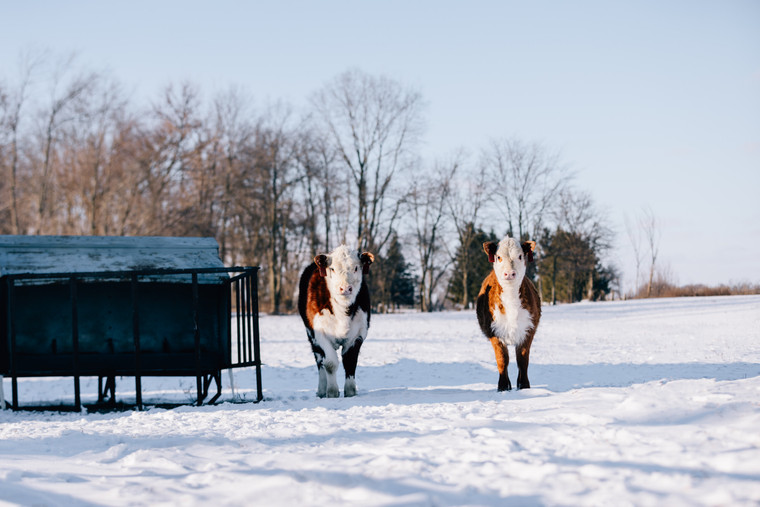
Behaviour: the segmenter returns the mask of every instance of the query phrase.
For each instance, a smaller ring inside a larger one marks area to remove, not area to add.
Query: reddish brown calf
[[[508,345],[514,345],[518,368],[517,389],[529,388],[528,369],[530,349],[541,315],[541,307],[539,295],[531,281],[525,277],[527,263],[533,261],[532,254],[535,248],[535,242],[530,241],[519,244],[512,238],[506,237],[501,241],[484,243],[483,248],[493,265],[493,271],[485,278],[477,299],[477,316],[481,330],[490,341],[494,351],[499,374],[498,391],[511,390],[512,386],[507,373],[509,360]]]

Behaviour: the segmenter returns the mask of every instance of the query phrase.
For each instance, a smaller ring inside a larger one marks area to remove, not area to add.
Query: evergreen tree
[[[391,239],[386,253],[381,256],[376,256],[376,261],[372,267],[372,274],[370,278],[370,288],[374,307],[384,309],[397,308],[401,305],[414,305],[416,281],[410,270],[410,264],[406,262],[398,237],[395,233]]]
[[[541,240],[543,254],[539,262],[542,275],[543,300],[553,302],[573,302],[589,299],[595,300],[602,299],[611,291],[611,286],[616,277],[614,269],[604,266],[590,242],[580,234],[566,231],[558,227],[554,232],[545,230]]]
[[[391,301],[396,309],[400,306],[413,306],[415,303],[415,296],[417,281],[410,271],[410,264],[403,262],[403,267],[392,280],[391,287]]]
[[[593,300],[605,300],[607,295],[612,291],[612,288],[619,276],[617,270],[611,266],[605,266],[599,263],[595,269],[593,283]]]
[[[488,275],[492,268],[482,247],[483,243],[490,241],[499,241],[493,232],[486,233],[481,229],[477,229],[474,235],[469,236],[473,238],[468,245],[460,244],[457,249],[453,273],[449,283],[448,292],[448,299],[455,303],[467,307],[476,300],[483,280]],[[475,227],[470,223],[467,227]],[[465,283],[467,289],[465,294]]]

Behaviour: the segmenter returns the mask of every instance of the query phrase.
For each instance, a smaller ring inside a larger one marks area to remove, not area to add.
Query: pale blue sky
[[[138,97],[156,98],[164,84],[190,79],[209,94],[232,85],[244,86],[259,101],[285,99],[297,106],[332,77],[352,67],[391,77],[420,90],[428,105],[424,156],[444,156],[460,146],[476,152],[493,137],[514,136],[561,150],[563,160],[576,171],[578,187],[588,190],[618,232],[614,261],[630,276],[633,268],[622,218],[649,206],[662,222],[661,258],[680,283],[760,282],[760,1],[398,1],[208,2],[186,1],[35,1],[21,2],[0,0],[0,79],[13,75],[19,51],[32,47],[79,53],[80,61],[95,69],[107,69]]]

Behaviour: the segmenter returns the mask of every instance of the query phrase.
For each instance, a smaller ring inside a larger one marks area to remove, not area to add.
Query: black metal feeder
[[[10,377],[12,385],[12,409],[19,410],[17,378],[55,376],[74,377],[74,410],[81,411],[80,376],[99,376],[98,402],[103,402],[110,391],[110,403],[115,403],[115,378],[127,376],[135,379],[136,406],[142,408],[141,376],[196,376],[198,406],[207,398],[213,380],[218,390],[207,403],[213,403],[221,394],[221,371],[230,368],[255,367],[258,401],[262,400],[261,369],[258,322],[257,267],[225,267],[219,258],[218,245],[213,238],[67,236],[0,236],[0,389],[3,375]]]

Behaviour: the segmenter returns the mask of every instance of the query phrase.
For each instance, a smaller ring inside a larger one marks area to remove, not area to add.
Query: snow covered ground
[[[318,375],[298,316],[261,317],[264,403],[233,403],[226,374],[224,404],[99,414],[0,411],[0,505],[465,505],[760,505],[760,296],[613,302],[546,307],[531,353],[530,390],[496,393],[497,374],[490,344],[481,336],[473,312],[375,315],[357,369],[359,397],[323,400],[314,398]],[[72,381],[59,379],[25,379],[20,382],[21,402],[73,401]],[[148,379],[144,379],[146,401],[192,400],[195,390],[194,379]],[[235,373],[238,399],[254,398],[254,376],[249,369]],[[117,397],[134,401],[133,380],[117,380]],[[96,379],[85,379],[82,393],[94,396]],[[513,384],[517,370],[513,361],[509,371]],[[5,394],[9,398],[10,382],[5,378]]]

